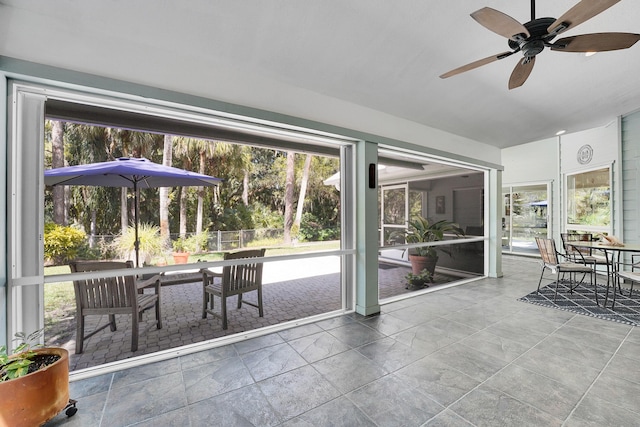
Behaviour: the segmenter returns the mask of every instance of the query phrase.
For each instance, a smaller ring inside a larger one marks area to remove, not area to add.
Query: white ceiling
[[[143,0],[0,0],[0,55],[146,84],[193,93],[196,85],[198,95],[223,100],[225,82],[222,76],[234,76],[236,85],[244,79],[250,92],[259,80],[261,90],[275,97],[284,88],[330,97],[438,129],[501,148],[552,137],[560,128],[572,132],[606,125],[620,115],[640,109],[640,43],[627,50],[603,53],[588,58],[580,54],[545,51],[538,56],[531,78],[520,88],[509,91],[506,85],[519,54],[442,81],[438,75],[475,60],[509,50],[506,40],[478,24],[468,14],[487,5],[524,22],[530,20],[530,0],[321,0],[265,0],[261,1],[207,0],[171,1]],[[640,2],[624,0],[562,36],[596,32],[640,32]],[[536,17],[559,17],[578,0],[538,0]],[[283,112],[296,112],[295,105],[281,107]]]

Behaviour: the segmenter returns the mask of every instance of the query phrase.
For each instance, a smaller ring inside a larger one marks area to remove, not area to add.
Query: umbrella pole
[[[139,267],[139,247],[138,224],[138,192],[137,183],[138,182],[134,181],[134,220],[135,240],[134,244],[136,260],[136,267]]]

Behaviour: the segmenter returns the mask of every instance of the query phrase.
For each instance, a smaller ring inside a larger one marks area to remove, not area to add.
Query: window
[[[608,232],[611,222],[611,169],[608,167],[599,169],[567,175],[566,180],[566,202],[566,214],[567,230],[601,231]]]

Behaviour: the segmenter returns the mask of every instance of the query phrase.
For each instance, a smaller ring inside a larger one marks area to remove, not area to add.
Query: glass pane
[[[502,247],[506,250],[510,249],[510,226],[511,204],[511,196],[508,188],[503,188],[503,197],[502,220]]]
[[[405,225],[406,217],[405,188],[400,188],[396,189],[384,190],[384,224]]]
[[[575,225],[604,226],[609,226],[611,213],[610,206],[610,177],[609,168],[606,168],[567,176],[567,223]]]
[[[547,217],[548,205],[547,184],[535,185],[519,187],[514,187],[511,196],[512,245],[513,250],[529,252],[538,250],[535,241],[535,237],[547,237]]]

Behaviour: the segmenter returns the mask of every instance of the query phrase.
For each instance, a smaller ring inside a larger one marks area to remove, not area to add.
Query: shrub
[[[138,233],[140,256],[141,261],[149,262],[151,257],[163,254],[164,250],[164,243],[160,233],[160,227],[153,225],[144,223],[139,225]],[[124,233],[117,236],[112,243],[112,247],[119,256],[124,259],[133,259],[135,256],[135,229],[129,226]]]
[[[77,258],[79,253],[85,249],[87,245],[85,232],[71,226],[64,226],[53,223],[46,223],[44,229],[44,254],[45,258],[52,261],[56,264],[62,264]]]

